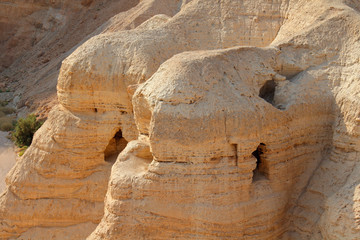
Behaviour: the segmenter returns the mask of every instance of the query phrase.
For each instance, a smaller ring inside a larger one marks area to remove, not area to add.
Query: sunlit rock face
[[[96,35],[63,61],[57,87],[59,105],[52,110],[46,123],[36,134],[32,145],[8,175],[7,190],[0,199],[0,236],[4,238],[61,239],[70,233],[78,233],[72,239],[191,239],[355,239],[360,234],[359,223],[359,150],[359,49],[357,30],[360,24],[359,3],[348,1],[215,1],[210,0],[170,1],[175,16],[155,15],[133,30]]]

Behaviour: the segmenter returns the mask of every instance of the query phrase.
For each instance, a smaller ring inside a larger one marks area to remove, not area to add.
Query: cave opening
[[[255,181],[264,178],[264,177],[268,179],[268,168],[267,164],[266,153],[267,149],[266,148],[266,144],[262,143],[260,143],[255,151],[252,152],[252,154],[256,159],[256,167],[253,171],[253,181]]]
[[[118,131],[117,131],[112,139],[110,139],[109,143],[106,148],[104,152],[105,160],[107,162],[115,162],[117,157],[126,146],[128,142],[125,139],[122,135],[122,131],[120,130]]]
[[[260,89],[259,93],[259,97],[263,98],[264,100],[273,105],[274,97],[275,96],[276,82],[273,80],[269,80],[265,82],[265,83]]]

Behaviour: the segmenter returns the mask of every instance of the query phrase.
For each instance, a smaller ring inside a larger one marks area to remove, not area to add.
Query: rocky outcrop
[[[100,221],[103,213],[103,202],[106,191],[113,156],[106,154],[113,151],[113,143],[117,141],[117,136],[121,136],[119,142],[123,143],[125,139],[122,135],[128,139],[135,138],[135,125],[127,113],[119,110],[118,106],[124,98],[116,98],[113,102],[115,94],[110,92],[109,99],[113,106],[105,106],[107,113],[103,115],[104,109],[99,108],[98,114],[93,101],[86,102],[90,99],[80,99],[79,105],[87,104],[91,110],[90,114],[86,111],[70,111],[66,107],[66,101],[53,109],[49,115],[49,119],[35,136],[31,147],[27,150],[23,157],[9,175],[7,182],[12,185],[2,199],[2,206],[0,210],[2,217],[2,229],[0,233],[0,238],[8,238],[12,236],[18,236],[27,229],[32,228],[20,237],[27,238],[38,238],[37,233],[41,232],[45,239],[56,237],[60,238],[65,234],[56,234],[71,229],[79,234],[73,234],[74,239],[85,238],[91,231],[90,226]],[[154,7],[155,1],[146,1],[123,17],[128,17],[139,22],[143,21],[157,13],[161,8]],[[102,27],[108,27],[110,32],[120,29],[110,29],[113,21],[120,22],[120,17],[118,17]],[[162,11],[169,14],[177,10],[168,8]],[[51,227],[54,231],[43,231],[44,227]],[[167,1],[175,7],[179,7],[173,1]],[[124,124],[119,123],[121,119],[126,119]],[[38,209],[36,214],[30,209]],[[124,133],[120,134],[120,126]],[[55,128],[51,126],[56,125],[60,128]],[[111,150],[105,153],[106,148]],[[20,204],[12,204],[16,201]]]
[[[343,40],[337,41],[327,35],[332,28],[339,29],[344,25],[348,29],[355,29],[356,25],[343,20],[347,16],[358,18],[357,12],[344,6],[336,10],[332,5],[321,6],[315,3],[305,6],[310,13],[314,7],[328,17],[316,26],[310,24],[317,21],[316,16],[304,16],[302,20],[296,12],[301,5],[295,6],[289,14],[293,14],[285,24],[270,48],[266,49],[241,48],[223,51],[182,53],[173,57],[160,66],[156,73],[136,91],[133,100],[135,119],[142,141],[149,145],[153,157],[152,161],[129,154],[134,147],[130,144],[119,157],[113,168],[106,199],[105,214],[102,221],[90,239],[164,239],[174,238],[187,239],[239,238],[244,239],[276,239],[296,236],[300,239],[311,237],[303,229],[308,227],[313,235],[318,227],[319,239],[355,239],[359,234],[356,205],[352,208],[353,189],[348,190],[347,211],[341,211],[344,220],[342,226],[336,223],[340,217],[336,207],[345,194],[340,195],[324,213],[322,219],[327,219],[329,209],[335,215],[331,221],[325,220],[320,221],[309,211],[307,216],[315,225],[298,218],[298,209],[303,206],[299,202],[306,201],[315,205],[326,206],[325,202],[316,202],[316,197],[309,199],[305,197],[317,172],[327,163],[326,158],[336,153],[333,131],[338,132],[337,105],[343,102],[334,96],[334,89],[343,89],[342,84],[334,80],[339,76],[326,74],[342,62],[352,62],[337,55],[344,44]],[[306,23],[289,37],[287,30],[306,19]],[[328,177],[322,179],[324,192],[331,183]],[[294,233],[287,230],[302,226]],[[352,230],[343,230],[343,226],[352,226]],[[353,35],[344,37],[351,42]],[[357,154],[354,148],[351,153],[355,158]],[[259,147],[263,144],[267,147],[259,151]],[[342,140],[349,132],[338,137]],[[339,230],[333,229],[332,225],[339,226]],[[353,187],[357,185],[355,181],[350,181]],[[339,168],[331,170],[339,173]]]
[[[356,239],[359,235],[359,181],[357,172],[359,163],[359,92],[357,75],[359,70],[358,38],[356,32],[360,22],[360,16],[357,3],[349,1],[216,1],[169,1],[173,16],[156,10],[163,5],[151,5],[154,1],[141,1],[162,16],[154,14],[133,30],[116,32],[116,27],[108,27],[106,33],[95,36],[82,45],[63,61],[57,87],[59,103],[51,112],[45,124],[36,134],[32,145],[8,175],[6,192],[0,197],[1,238],[60,239],[72,232],[78,233],[74,239],[118,239]]]
[[[274,49],[237,48],[225,51],[185,53],[176,56],[165,62],[153,76],[137,90],[133,98],[135,118],[141,137],[151,150],[153,157],[151,162],[145,157],[142,161],[126,152],[134,148],[130,144],[118,158],[113,168],[106,200],[106,210],[104,218],[90,239],[160,239],[178,238],[185,239],[229,238],[276,239],[286,231],[285,216],[292,198],[296,198],[313,170],[321,159],[321,153],[331,140],[331,95],[321,97],[315,93],[322,87],[315,84],[312,92],[302,92],[315,102],[296,101],[305,97],[300,94],[285,102],[281,102],[282,110],[278,109],[258,96],[261,86],[276,77],[284,87],[277,89],[289,98],[302,86],[279,77],[271,68],[278,68],[279,59],[271,59],[279,53]],[[274,106],[280,106],[279,102],[275,99]],[[255,56],[258,61],[248,61]],[[307,125],[299,124],[307,119]],[[299,118],[299,111],[304,114]],[[260,150],[261,145],[266,146]]]

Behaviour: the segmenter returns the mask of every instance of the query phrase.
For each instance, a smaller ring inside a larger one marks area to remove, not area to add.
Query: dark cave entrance
[[[105,160],[105,161],[110,162],[115,162],[117,157],[126,146],[128,142],[123,138],[121,130],[119,130],[109,142],[109,143],[104,152]]]
[[[257,148],[252,154],[256,159],[256,167],[253,171],[253,181],[255,181],[264,178],[268,179],[268,166],[266,156],[266,150],[267,152],[266,146],[264,143],[260,143]]]
[[[265,83],[261,88],[259,92],[259,97],[263,98],[264,100],[273,105],[275,93],[276,87],[276,82],[273,80],[269,80],[265,82]]]

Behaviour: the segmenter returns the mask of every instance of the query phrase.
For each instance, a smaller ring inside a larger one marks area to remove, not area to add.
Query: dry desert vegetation
[[[32,112],[47,120],[35,134],[31,145],[7,175],[5,189],[0,197],[0,239],[38,240],[183,239],[302,240],[360,240],[360,1],[356,0],[57,0],[0,0],[0,87],[6,89],[10,105],[15,107],[19,116]]]

